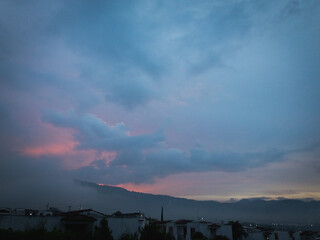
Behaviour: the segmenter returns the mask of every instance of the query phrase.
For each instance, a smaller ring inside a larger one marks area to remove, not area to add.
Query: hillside
[[[199,201],[162,195],[158,195],[134,192],[119,187],[109,186],[101,186],[94,183],[84,182],[77,182],[82,186],[96,190],[98,194],[92,207],[102,211],[110,213],[117,210],[125,212],[136,211],[142,211],[149,217],[159,218],[161,208],[163,205],[165,219],[176,219],[180,218],[195,219],[202,216],[205,220],[218,221],[226,221],[231,220],[250,221],[258,223],[269,223],[273,222],[291,224],[320,223],[320,201],[310,201],[306,202],[301,200],[288,200],[290,199],[265,201],[260,199],[244,199],[237,202],[229,203],[223,203],[215,201]]]

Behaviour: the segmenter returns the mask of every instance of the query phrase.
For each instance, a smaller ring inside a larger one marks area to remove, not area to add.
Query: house
[[[301,240],[300,236],[300,232],[294,232],[282,231],[274,230],[273,228],[261,227],[244,227],[244,229],[247,235],[245,239],[246,240]]]
[[[54,229],[79,233],[81,234],[93,232],[96,226],[99,226],[100,222],[103,218],[107,219],[109,227],[115,240],[119,239],[122,234],[127,233],[133,234],[135,233],[140,234],[140,230],[148,223],[143,213],[129,213],[123,214],[119,212],[112,215],[107,215],[92,209],[87,209],[65,212],[40,211],[29,209],[22,210],[0,209],[0,229],[9,229],[25,231],[25,230],[33,228],[44,227],[47,231],[51,231]]]
[[[266,230],[264,231],[255,227],[243,227],[247,235],[245,238],[245,240],[269,240],[268,237],[270,235],[269,230]]]
[[[291,238],[290,234],[286,231],[274,231],[270,234],[269,239],[270,240],[291,240]]]
[[[45,227],[48,231],[52,231],[54,228],[59,229],[63,229],[64,226],[61,222],[62,216],[56,215],[50,212],[49,216],[45,216],[36,210],[26,209],[12,209],[6,208],[8,209],[1,209],[0,220],[0,229],[8,229],[10,228],[14,230],[19,230],[23,231],[32,228]]]
[[[159,221],[155,223],[162,229],[167,233],[172,234],[176,240],[191,240],[194,233],[198,232],[202,233],[205,237],[210,238],[217,236],[224,236],[231,240],[232,240],[232,229],[231,225],[220,225],[209,222],[203,221],[197,221],[181,219],[176,221]]]
[[[119,239],[122,234],[127,233],[133,234],[136,233],[140,236],[140,230],[142,230],[147,223],[148,225],[148,221],[145,217],[144,214],[140,212],[134,213],[122,213],[119,212],[107,217],[109,227],[112,232],[113,237],[115,240]]]
[[[320,233],[313,231],[303,231],[302,233],[301,231],[300,237],[301,235],[301,240],[313,240],[320,239]]]

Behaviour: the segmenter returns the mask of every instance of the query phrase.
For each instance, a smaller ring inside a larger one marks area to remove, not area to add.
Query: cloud
[[[133,109],[139,106],[145,105],[153,99],[159,98],[159,94],[156,90],[154,85],[151,79],[141,73],[133,71],[129,71],[129,73],[125,74],[118,74],[112,77],[119,79],[115,82],[110,84],[103,84],[103,87],[111,90],[107,90],[106,100],[117,104],[121,104],[123,106],[127,109]]]
[[[133,110],[140,106],[145,106],[154,100],[170,97],[171,89],[184,89],[188,82],[193,83],[198,75],[205,75],[200,79],[196,79],[211,89],[212,73],[222,69],[229,71],[236,69],[229,61],[238,52],[252,44],[252,39],[259,41],[279,33],[280,37],[287,31],[290,42],[296,35],[291,26],[293,21],[299,28],[307,24],[299,21],[310,9],[317,9],[316,2],[304,3],[297,1],[236,1],[228,2],[206,1],[200,2],[186,1],[182,4],[175,1],[146,3],[142,1],[123,4],[107,2],[90,4],[76,1],[62,1],[35,3],[25,3],[19,6],[13,1],[2,1],[1,24],[1,81],[13,87],[19,87],[30,92],[50,86],[55,95],[65,96],[64,101],[69,101],[73,107],[84,110],[89,109],[105,100],[128,109]],[[316,22],[315,15],[310,15],[309,22]],[[315,32],[310,24],[308,32]],[[261,32],[263,28],[263,39],[259,38]],[[304,48],[302,44],[296,43],[300,48]]]
[[[247,153],[243,154],[235,153],[225,153],[207,152],[203,150],[195,154],[194,151],[189,157],[188,154],[176,149],[160,149],[152,153],[148,153],[144,154],[137,151],[125,151],[117,155],[113,161],[109,165],[87,166],[73,171],[74,176],[82,179],[109,184],[118,184],[131,182],[136,184],[145,183],[151,183],[158,178],[163,178],[170,175],[179,173],[220,171],[225,172],[241,172],[251,168],[255,168],[262,167],[274,162],[284,161],[286,153],[278,150],[258,153]]]
[[[266,169],[266,165],[286,160],[293,155],[299,155],[304,147],[320,141],[319,87],[320,35],[318,29],[320,3],[316,0],[304,1],[275,0],[267,1],[155,1],[151,2],[139,1],[123,3],[109,1],[90,3],[70,0],[17,2],[5,0],[0,2],[0,138],[4,149],[26,150],[31,155],[25,159],[37,165],[32,157],[58,163],[67,162],[74,167],[90,162],[88,166],[65,173],[86,180],[94,180],[108,183],[149,182],[174,174],[188,172],[224,171],[231,174],[244,173],[251,169]],[[319,162],[313,148],[309,161],[300,161],[303,166],[311,165],[319,171]],[[165,129],[156,130],[166,122],[170,122]],[[105,157],[106,152],[114,154],[112,158]],[[203,143],[195,148],[196,141]]]
[[[59,166],[59,160],[54,157],[48,157],[42,156],[41,160],[26,156],[21,155],[15,151],[10,150],[1,145],[0,148],[0,167],[1,171],[0,178],[0,188],[1,192],[5,193],[0,200],[0,205],[3,207],[20,208],[28,208],[45,209],[46,204],[60,208],[62,210],[67,210],[67,205],[77,206],[81,205],[87,207],[87,204],[92,201],[95,191],[81,187],[75,184],[71,176]]]
[[[154,134],[150,134],[135,136],[128,135],[128,129],[124,123],[119,123],[114,126],[109,125],[92,114],[79,114],[72,110],[70,110],[65,113],[52,110],[45,110],[43,113],[43,120],[52,124],[55,126],[73,129],[77,131],[74,135],[76,141],[80,143],[77,147],[79,149],[90,149],[114,151],[133,150],[137,151],[138,150],[153,148],[160,144],[164,140],[161,131]]]
[[[115,184],[131,182],[138,183],[152,182],[156,178],[162,178],[172,174],[187,172],[223,171],[232,172],[243,171],[249,168],[254,168],[263,166],[270,163],[283,160],[287,153],[276,149],[263,152],[244,153],[226,152],[211,152],[201,149],[194,149],[189,152],[184,152],[178,149],[170,148],[161,143],[166,139],[160,131],[153,134],[149,134],[134,136],[129,136],[129,130],[123,123],[119,123],[114,126],[110,126],[94,115],[90,114],[79,114],[72,110],[65,112],[61,112],[53,110],[46,110],[43,115],[43,120],[48,122],[57,127],[70,128],[74,130],[74,140],[79,143],[76,149],[92,149],[100,151],[113,151],[117,153],[112,161],[107,164],[106,160],[99,159],[89,165],[73,171],[75,177],[83,178],[90,181],[106,182],[110,184]]]

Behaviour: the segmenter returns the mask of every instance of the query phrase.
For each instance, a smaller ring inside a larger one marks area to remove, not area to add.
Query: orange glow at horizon
[[[181,185],[184,185],[182,181],[172,180],[177,176],[173,175],[167,177],[163,179],[158,179],[153,183],[144,183],[138,184],[130,183],[126,183],[114,185],[114,186],[123,188],[129,191],[154,194],[161,194],[175,196],[177,192],[177,188],[178,189],[183,191],[184,187]],[[167,187],[170,186],[170,188]]]
[[[184,198],[202,201],[212,201],[210,200],[216,201],[225,202],[231,199],[239,200],[243,199],[258,198],[269,198],[266,200],[276,200],[281,197],[288,199],[300,199],[309,198],[317,200],[320,200],[320,192],[304,192],[292,194],[270,194],[272,195],[264,194],[255,194],[251,193],[245,194],[233,194],[229,195],[215,194],[200,194],[202,193],[194,194],[187,194],[185,195],[181,193],[177,195],[174,191],[179,184],[173,184],[172,188],[168,191],[162,188],[166,186],[164,182],[157,182],[153,184],[134,184],[130,183],[114,185],[102,184],[97,184],[100,186],[114,186],[123,188],[127,190],[142,193],[147,193],[159,195],[167,195],[175,197]]]
[[[127,183],[123,183],[125,184],[120,184],[114,185],[114,186],[123,188],[129,191],[139,192],[146,193],[154,193],[155,187],[153,184],[139,184]]]

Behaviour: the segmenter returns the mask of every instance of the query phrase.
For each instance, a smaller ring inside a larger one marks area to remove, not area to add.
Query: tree
[[[229,223],[232,227],[233,240],[242,240],[242,237],[246,237],[247,235],[247,234],[244,230],[242,226],[239,222],[240,221],[233,222],[235,221],[230,221]]]
[[[119,239],[120,240],[138,240],[139,238],[138,239],[138,234],[136,233],[132,234],[128,233],[125,233],[121,235]]]
[[[216,235],[213,239],[212,237],[211,240],[231,240],[225,236],[220,235]]]
[[[117,211],[113,213],[112,216],[119,217],[123,214],[122,213],[121,211]]]
[[[207,240],[207,239],[202,233],[197,231],[197,232],[194,233],[191,237],[192,240]]]
[[[152,222],[151,223],[145,226],[141,232],[140,240],[164,240],[165,238],[165,233],[161,232],[156,223]]]
[[[95,240],[113,240],[113,238],[111,234],[112,232],[109,228],[107,220],[104,217],[100,222],[100,226],[96,226],[93,238]]]
[[[172,233],[169,233],[169,232],[165,234],[165,240],[175,240],[175,238]]]
[[[34,240],[38,239],[45,240],[79,240],[79,238],[72,233],[68,232],[64,232],[60,230],[54,229],[50,232],[44,229],[35,228],[31,228],[24,231],[19,230],[5,229],[0,229],[0,239],[11,240]],[[89,239],[91,238],[86,238]]]

